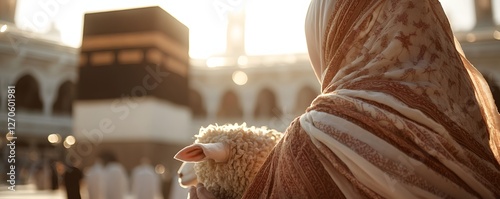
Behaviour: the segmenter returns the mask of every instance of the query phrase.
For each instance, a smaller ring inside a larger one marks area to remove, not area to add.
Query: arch
[[[220,102],[219,109],[217,112],[217,118],[242,118],[243,116],[243,110],[239,99],[235,92],[231,91],[226,91],[223,95]]]
[[[254,118],[267,118],[278,117],[278,118],[282,116],[282,110],[277,106],[275,94],[269,89],[267,88],[263,88],[259,93],[257,97],[256,105],[254,111]]]
[[[56,100],[53,106],[53,113],[56,114],[70,115],[72,112],[72,103],[76,96],[75,87],[74,83],[70,81],[65,81],[64,83],[60,85],[57,96]]]
[[[33,76],[29,75],[23,75],[16,83],[16,108],[20,110],[35,111],[43,111],[43,105],[42,101],[40,97],[39,84]]]
[[[313,89],[309,86],[305,86],[301,88],[297,94],[297,99],[294,111],[294,115],[299,115],[305,112],[305,111],[310,105],[312,101],[316,98],[319,93],[315,90]]]
[[[495,101],[496,107],[497,105],[497,111],[500,111],[500,86],[496,83],[499,82],[496,78],[493,77],[488,75],[484,75],[484,77],[490,88],[490,90]]]
[[[189,98],[192,115],[193,117],[198,118],[206,117],[206,110],[205,108],[203,99],[199,92],[198,92],[195,90],[191,89],[190,91]]]

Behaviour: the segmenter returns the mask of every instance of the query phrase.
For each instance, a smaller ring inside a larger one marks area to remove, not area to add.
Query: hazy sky
[[[62,42],[75,47],[79,47],[81,43],[81,36],[84,13],[154,5],[159,5],[190,28],[190,56],[196,58],[205,58],[224,51],[226,32],[225,28],[226,22],[224,15],[227,11],[237,9],[243,5],[243,0],[18,0],[18,6],[16,21],[19,27],[35,30],[39,32],[47,32],[52,23],[60,30]],[[306,52],[306,48],[304,32],[304,17],[310,0],[246,0],[247,15],[246,28],[246,49],[249,54],[277,54],[301,52]],[[475,19],[473,5],[473,0],[441,0],[444,8],[448,15],[455,30],[466,30],[473,27]],[[496,11],[496,20],[500,22],[500,0],[493,0]]]

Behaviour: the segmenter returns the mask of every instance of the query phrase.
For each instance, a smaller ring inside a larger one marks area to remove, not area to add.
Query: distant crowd
[[[87,195],[82,198],[99,199],[122,199],[126,198],[147,199],[158,199],[169,198],[169,194],[171,185],[171,177],[168,173],[158,174],[148,158],[143,157],[138,165],[131,171],[130,180],[124,167],[117,159],[114,153],[109,151],[105,151],[100,153],[92,165],[83,172],[80,168],[80,162],[64,163],[55,160],[43,159],[35,165],[32,174],[31,183],[35,183],[37,190],[56,190],[60,188],[59,185],[63,185],[66,191],[68,199],[81,199],[83,195]]]

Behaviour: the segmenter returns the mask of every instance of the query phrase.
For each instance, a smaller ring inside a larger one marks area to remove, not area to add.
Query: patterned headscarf
[[[306,31],[307,40],[309,45],[309,52],[315,72],[320,79],[324,93],[342,89],[379,91],[393,96],[404,102],[410,96],[401,96],[402,90],[391,89],[389,85],[384,85],[385,88],[378,88],[374,83],[388,84],[402,87],[411,93],[421,95],[422,100],[435,109],[438,115],[449,118],[468,132],[478,132],[471,135],[480,142],[490,140],[490,136],[500,133],[500,125],[498,113],[488,86],[481,74],[466,60],[459,44],[455,40],[449,24],[438,0],[428,0],[423,2],[391,0],[393,1],[343,1],[337,5],[336,1],[313,1],[307,16]]]
[[[498,149],[500,142],[500,127],[499,116],[488,87],[480,73],[467,61],[454,37],[446,17],[438,0],[380,0],[374,1],[344,0],[340,1],[312,0],[306,20],[306,34],[311,62],[322,87],[322,92],[303,115],[288,128],[285,136],[272,153],[247,192],[247,198],[266,197],[286,197],[411,198],[500,198],[500,171]],[[307,183],[315,183],[313,187]]]

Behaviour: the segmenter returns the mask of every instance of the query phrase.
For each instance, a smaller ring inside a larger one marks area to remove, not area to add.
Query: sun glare
[[[205,59],[215,55],[222,55],[226,48],[226,38],[227,12],[234,10],[243,5],[243,0],[236,1],[230,0],[193,0],[189,1],[167,0],[146,0],[142,1],[132,0],[123,0],[119,1],[107,0],[68,1],[55,7],[50,13],[45,13],[41,6],[31,2],[33,0],[23,0],[18,3],[18,15],[16,19],[21,28],[33,26],[34,14],[42,15],[46,18],[37,18],[37,20],[44,19],[43,23],[38,23],[35,31],[46,33],[53,22],[61,33],[61,42],[76,47],[80,47],[83,27],[83,14],[87,12],[96,12],[158,5],[189,27],[190,33],[190,57],[195,58]],[[248,54],[266,54],[305,51],[305,43],[303,37],[303,19],[310,0],[300,0],[296,1],[276,0],[269,1],[263,0],[246,1],[247,10],[246,14],[245,41]],[[221,6],[227,6],[225,10],[220,11]],[[282,6],[286,4],[286,9]]]
[[[33,2],[36,0],[19,0],[17,9],[16,22],[19,28],[35,27],[36,31],[42,33],[47,33],[53,24],[60,32],[60,39],[63,43],[75,47],[80,47],[83,27],[83,15],[87,12],[95,12],[159,5],[189,28],[190,36],[190,56],[195,59],[205,59],[215,56],[223,56],[226,49],[227,25],[227,12],[237,9],[245,4],[246,11],[245,30],[245,50],[248,55],[282,54],[293,53],[307,53],[304,31],[304,21],[310,0],[297,0],[293,1],[283,0],[192,0],[188,1],[170,0],[145,0],[141,1],[133,0],[92,0],[54,1],[60,3],[48,12],[39,4]],[[474,26],[473,0],[441,0],[455,30],[467,30]],[[496,22],[500,24],[500,0],[493,0],[493,4]],[[5,32],[7,27],[2,25],[0,32]],[[244,65],[245,61],[242,57],[240,65]]]
[[[2,32],[2,33],[6,31],[8,27],[7,25],[2,25],[0,28],[0,32]]]
[[[245,37],[246,41],[245,44],[247,53],[251,55],[270,54],[283,54],[290,53],[307,52],[304,29],[304,21],[310,0],[298,0],[294,1],[280,0],[253,0],[248,2],[247,7],[246,32]]]
[[[242,71],[235,71],[232,75],[232,79],[234,83],[241,86],[241,85],[245,85],[247,83],[248,79],[248,77],[246,73]]]

